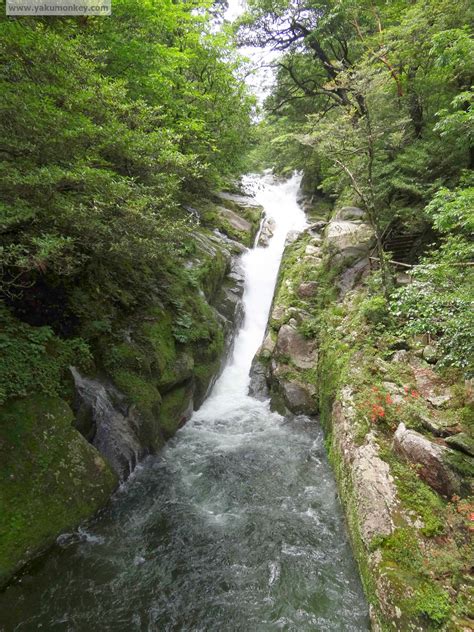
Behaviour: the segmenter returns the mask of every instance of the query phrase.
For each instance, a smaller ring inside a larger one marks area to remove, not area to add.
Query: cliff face
[[[385,323],[386,307],[379,288],[377,272],[372,272],[367,262],[373,234],[360,209],[349,207],[338,210],[329,222],[318,220],[286,247],[265,340],[253,362],[251,391],[257,396],[270,395],[274,407],[280,410],[319,416],[346,516],[351,539],[371,609],[373,627],[377,630],[473,629],[469,613],[472,600],[470,521],[473,465],[469,426],[472,421],[472,386],[455,374],[436,372],[427,339],[399,340]]]
[[[6,397],[0,409],[0,583],[4,583],[26,562],[54,541],[58,534],[75,526],[103,506],[119,482],[127,477],[141,458],[158,450],[201,404],[220,371],[242,316],[243,279],[238,256],[253,242],[261,220],[261,209],[244,197],[225,194],[212,201],[201,201],[198,213],[199,222],[189,236],[186,255],[172,265],[166,277],[167,288],[157,287],[140,308],[120,312],[107,329],[90,339],[90,351],[84,363],[82,354],[45,327],[38,328],[19,321],[11,314],[2,312],[6,345],[14,344],[20,355],[0,377],[2,383],[19,382],[23,372],[30,370],[24,388],[18,388],[14,397]],[[84,320],[81,330],[86,331],[90,323]]]

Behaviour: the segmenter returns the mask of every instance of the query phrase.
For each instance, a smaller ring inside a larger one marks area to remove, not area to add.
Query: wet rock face
[[[279,375],[279,371],[275,371],[273,375],[277,383],[285,405],[291,413],[310,415],[316,414],[317,410],[317,405],[315,400],[316,392],[315,386],[310,386],[305,382],[301,382],[294,379],[289,379]]]
[[[33,556],[52,544],[58,535],[93,515],[106,501],[117,485],[117,478],[109,465],[73,426],[73,412],[65,402],[57,397],[35,394],[29,397],[12,399],[2,408],[2,431],[0,439],[0,456],[1,470],[9,474],[1,480],[0,497],[0,587]],[[24,458],[19,458],[19,446],[26,451]]]
[[[460,492],[461,483],[459,479],[449,467],[446,463],[450,450],[443,446],[432,442],[418,432],[407,429],[404,423],[400,423],[394,436],[394,449],[408,461],[419,466],[418,472],[420,477],[424,481],[440,494],[449,497]]]
[[[89,438],[93,446],[105,457],[121,480],[126,479],[139,460],[144,457],[147,451],[139,439],[141,419],[139,415],[135,409],[120,401],[118,392],[111,385],[107,386],[96,380],[81,376],[77,369],[71,367],[76,389],[76,406],[79,418],[87,415],[90,419],[93,430],[93,436]]]
[[[250,376],[249,395],[263,401],[270,397],[270,392],[268,382],[268,366],[262,362],[256,354],[253,360],[250,371]]]
[[[264,247],[268,247],[270,240],[273,236],[276,224],[272,218],[268,218],[264,220],[264,221],[259,237],[258,242],[258,246]]]

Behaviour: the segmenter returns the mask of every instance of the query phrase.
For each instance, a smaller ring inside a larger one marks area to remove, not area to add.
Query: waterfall
[[[255,247],[242,256],[242,264],[245,275],[245,287],[243,299],[245,316],[243,324],[236,338],[232,357],[207,400],[195,415],[194,420],[205,419],[209,416],[225,414],[238,407],[246,400],[247,406],[255,401],[248,402],[247,394],[250,377],[249,372],[253,357],[262,341],[266,327],[279,267],[287,236],[290,231],[302,231],[306,225],[306,219],[304,213],[297,203],[296,198],[301,178],[297,173],[286,182],[276,183],[270,173],[262,178],[249,176],[244,183],[265,210],[266,219],[272,219],[275,223],[275,229],[267,247]]]

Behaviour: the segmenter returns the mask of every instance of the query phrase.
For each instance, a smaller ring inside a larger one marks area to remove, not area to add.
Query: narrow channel
[[[61,537],[52,551],[26,576],[0,596],[3,631],[132,632],[193,631],[244,632],[279,630],[298,631],[364,631],[370,629],[367,605],[351,551],[334,479],[325,454],[322,432],[317,422],[301,416],[286,418],[270,411],[269,404],[247,396],[250,363],[263,337],[287,232],[304,228],[305,218],[296,201],[299,176],[280,183],[265,175],[255,183],[255,197],[277,224],[268,248],[256,247],[242,256],[246,277],[244,300],[246,317],[236,340],[233,355],[204,405],[158,456],[148,457],[115,495],[109,507],[84,530]]]

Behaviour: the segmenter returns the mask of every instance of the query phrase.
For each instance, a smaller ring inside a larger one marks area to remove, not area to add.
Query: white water
[[[284,183],[276,183],[270,174],[261,178],[249,178],[247,183],[257,202],[263,206],[267,218],[275,221],[276,226],[268,247],[255,247],[244,254],[242,262],[245,273],[244,309],[245,315],[243,326],[237,336],[232,357],[220,378],[216,383],[211,394],[199,411],[193,416],[194,420],[225,416],[241,406],[258,406],[258,402],[247,396],[249,381],[249,370],[254,356],[263,339],[286,238],[290,231],[302,231],[307,224],[305,214],[296,202],[296,197],[302,176],[296,174]]]

